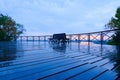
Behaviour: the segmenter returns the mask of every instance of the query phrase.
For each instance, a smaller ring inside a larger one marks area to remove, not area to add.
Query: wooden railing
[[[101,43],[102,45],[103,41],[110,40],[111,39],[113,34],[117,31],[120,31],[120,30],[116,29],[113,30],[109,30],[96,32],[87,33],[73,34],[67,34],[67,38],[71,39],[69,40],[71,41],[75,41],[79,42],[84,41],[89,42],[93,40],[99,40]],[[44,35],[42,36],[19,36],[17,40],[19,40],[24,41],[22,40],[26,41],[24,40],[29,41],[48,41],[50,37],[51,39],[52,35]]]
[[[105,43],[106,45],[108,41],[112,39],[112,37],[115,33],[116,32],[120,31],[119,29],[116,29],[112,30],[108,30],[96,32],[87,33],[73,34],[67,34],[66,37],[69,38],[70,42],[76,42],[80,44],[77,46],[80,46],[82,42],[86,42],[88,47],[87,48],[89,52],[92,46],[91,42],[92,43],[95,43],[100,45],[99,48],[101,54],[102,54],[104,50],[103,51],[103,46]],[[43,36],[19,36],[18,40],[23,41],[48,41],[50,37],[51,39],[52,35],[45,35]]]

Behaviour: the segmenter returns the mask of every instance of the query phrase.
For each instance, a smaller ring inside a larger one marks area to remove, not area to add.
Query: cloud
[[[118,0],[99,0],[101,1],[95,0],[90,0],[92,1],[84,0],[21,0],[0,0],[0,12],[9,15],[18,22],[22,24],[23,24],[27,31],[25,35],[32,35],[49,34],[61,32],[72,33],[91,32],[95,31],[104,30],[104,25],[109,21],[112,16],[114,16],[116,9],[119,5],[120,1]]]

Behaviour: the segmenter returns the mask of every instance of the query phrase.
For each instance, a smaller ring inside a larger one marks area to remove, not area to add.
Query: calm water
[[[42,54],[46,54],[46,56],[50,54],[56,55],[57,54],[62,55],[66,54],[70,54],[72,52],[78,52],[91,54],[101,56],[99,55],[110,57],[108,58],[112,58],[116,57],[116,50],[115,46],[105,45],[103,45],[103,48],[101,52],[101,48],[99,47],[102,47],[98,44],[90,43],[90,47],[89,47],[87,42],[77,43],[73,42],[68,44],[62,44],[58,45],[56,44],[52,45],[54,44],[50,44],[47,42],[40,42],[34,41],[36,42],[28,41],[29,42],[23,41],[22,42],[20,41],[16,42],[0,42],[0,62],[14,60],[21,59],[21,60],[25,58],[31,59],[30,56],[34,56],[34,57],[39,55],[42,56]]]

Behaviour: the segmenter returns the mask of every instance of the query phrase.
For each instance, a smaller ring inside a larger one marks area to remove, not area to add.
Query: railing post
[[[78,42],[80,42],[80,36],[82,35],[78,34]]]
[[[28,36],[26,36],[27,38],[27,42],[28,40]]]
[[[34,36],[32,36],[33,40],[34,42]]]
[[[100,45],[101,43],[100,49],[101,55],[102,57],[103,49],[103,36],[104,38],[103,32],[100,32]]]
[[[70,33],[69,38],[69,42],[70,44],[69,45],[71,50],[71,45],[72,35]]]
[[[90,53],[90,33],[88,33],[88,53]]]
[[[39,40],[40,42],[40,36],[38,36]]]
[[[20,40],[22,41],[22,36],[20,36]]]
[[[44,36],[44,41],[46,41],[46,36]]]
[[[80,39],[81,35],[79,33],[78,35],[78,48],[80,51]]]
[[[72,35],[70,35],[70,43],[72,40]]]

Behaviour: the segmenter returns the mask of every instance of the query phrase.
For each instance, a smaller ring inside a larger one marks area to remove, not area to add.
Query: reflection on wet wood
[[[78,50],[77,43],[69,44],[64,44],[64,46],[61,45],[63,44],[55,45],[49,45],[49,43],[35,42],[28,42],[30,41],[24,42],[25,41],[12,44],[11,43],[7,44],[4,43],[4,45],[2,44],[3,47],[0,46],[0,80],[34,80],[38,79],[47,80],[92,80],[90,79],[99,80],[105,80],[107,79],[112,80],[119,79],[120,77],[120,61],[118,56],[117,55],[118,59],[115,58],[117,57],[113,55],[113,54],[109,57],[104,56],[106,55],[108,56],[108,54],[101,56],[95,54],[99,54],[99,52],[89,53],[85,52],[88,51],[83,47],[87,47],[84,45],[80,47],[82,47],[81,50]],[[98,45],[97,44],[93,46],[95,47],[90,47],[94,50],[92,51],[95,51]],[[105,45],[107,48],[110,46]],[[109,50],[113,49],[110,47]]]
[[[27,52],[27,54],[31,54],[31,55],[22,60],[21,59],[9,61],[2,62],[0,63],[1,65],[6,63],[11,62],[11,65],[2,67],[0,69],[0,79],[3,80],[12,80],[10,79],[19,80],[33,80],[37,79],[50,80],[67,80],[65,79],[72,80],[89,80],[93,79],[98,80],[107,80],[105,79],[113,80],[117,79],[120,74],[119,72],[116,72],[120,65],[114,66],[116,63],[111,60],[107,58],[100,57],[94,56],[90,54],[87,54],[78,52],[74,53],[75,52],[69,52],[69,54],[65,54],[64,56],[59,54],[55,55],[57,53],[47,52],[49,53],[39,53],[39,52],[41,50],[35,51],[32,53],[32,51]],[[31,58],[29,61],[28,58]],[[46,54],[48,55],[50,56],[46,56]],[[36,54],[37,51],[38,54]],[[35,54],[35,55],[37,56],[33,56]],[[41,54],[43,55],[38,55]]]

